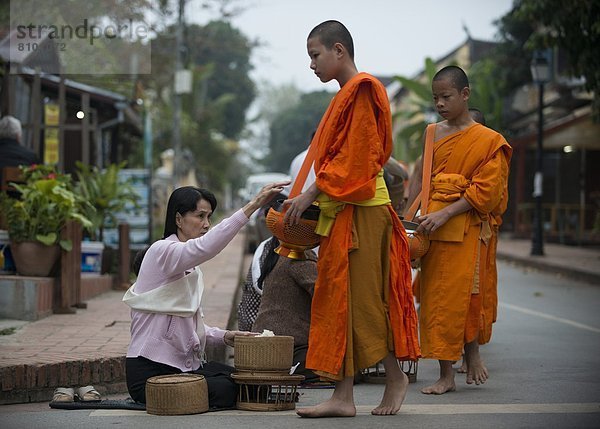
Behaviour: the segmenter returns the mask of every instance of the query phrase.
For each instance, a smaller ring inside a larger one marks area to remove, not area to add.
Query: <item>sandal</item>
[[[101,401],[101,395],[97,392],[93,386],[89,385],[90,386],[86,386],[78,388],[76,392],[76,396],[77,400],[82,402],[86,402]]]
[[[55,389],[53,396],[52,402],[73,402],[74,400],[74,388],[69,388],[59,387]]]

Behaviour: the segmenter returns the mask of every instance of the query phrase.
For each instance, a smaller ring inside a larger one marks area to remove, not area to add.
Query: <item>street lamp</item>
[[[535,208],[532,241],[531,255],[544,256],[543,241],[543,213],[542,206],[543,184],[543,107],[544,85],[551,80],[551,50],[544,50],[542,51],[535,51],[530,65],[533,81],[538,84],[539,89],[538,114],[538,132],[536,154],[536,172],[534,177],[533,196],[535,200]]]

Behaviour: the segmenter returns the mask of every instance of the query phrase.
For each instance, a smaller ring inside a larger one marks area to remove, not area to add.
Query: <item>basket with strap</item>
[[[418,223],[414,222],[417,210],[420,208],[422,215],[427,213],[428,202],[431,183],[431,175],[433,156],[433,143],[436,124],[429,124],[426,129],[424,156],[423,159],[422,188],[419,194],[415,199],[407,211],[405,219],[411,219],[402,221],[407,233],[409,241],[410,260],[415,260],[420,258],[426,254],[429,248],[429,238],[423,234],[416,231]]]
[[[318,246],[320,242],[320,236],[315,231],[320,211],[318,205],[313,204],[303,212],[298,223],[293,225],[289,222],[285,222],[285,209],[282,204],[282,201],[278,201],[268,212],[266,218],[266,224],[276,238],[280,240],[280,246],[274,251],[280,255],[295,259],[305,259],[304,251]],[[290,200],[300,194],[314,160],[316,151],[316,144],[311,144],[308,151],[301,168],[295,180],[289,195]]]

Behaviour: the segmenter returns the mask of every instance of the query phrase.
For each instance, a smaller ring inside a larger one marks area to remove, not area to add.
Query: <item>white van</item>
[[[290,176],[286,174],[280,173],[270,172],[265,173],[255,174],[248,176],[245,187],[239,190],[239,195],[242,199],[244,204],[250,200],[254,196],[266,185],[274,182],[290,180]]]

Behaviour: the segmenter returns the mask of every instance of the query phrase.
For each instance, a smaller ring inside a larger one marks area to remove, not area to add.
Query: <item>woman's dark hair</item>
[[[141,266],[144,257],[146,253],[150,246],[148,246],[138,251],[135,256],[132,263],[132,269],[135,275],[138,277]]]
[[[189,186],[185,186],[177,189],[172,193],[168,201],[163,238],[164,239],[177,232],[176,215],[178,213],[183,216],[188,212],[196,210],[198,201],[203,199],[209,202],[211,206],[211,210],[214,212],[217,206],[217,200],[213,193],[205,189]]]
[[[277,238],[273,236],[265,244],[263,250],[263,254],[266,255],[261,265],[261,274],[257,282],[258,288],[262,290],[264,279],[268,276],[275,266],[280,256],[274,250],[279,246],[280,242]]]

